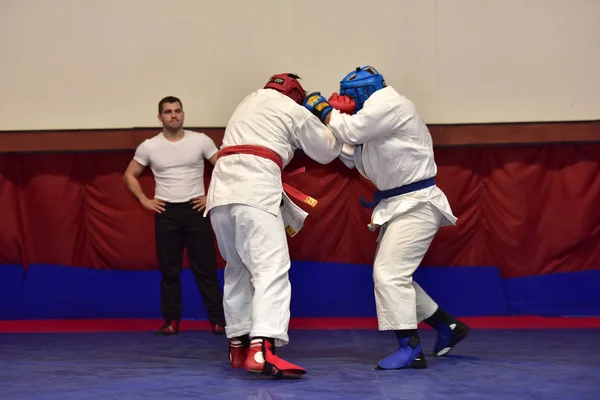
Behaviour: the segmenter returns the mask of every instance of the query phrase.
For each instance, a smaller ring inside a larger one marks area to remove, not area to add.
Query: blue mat
[[[380,331],[343,331],[291,331],[291,344],[277,352],[283,357],[306,368],[309,373],[300,381],[280,381],[251,375],[242,370],[233,370],[228,367],[225,338],[206,332],[185,331],[175,337],[160,337],[147,333],[45,334],[0,334],[0,391],[3,399],[67,400],[72,399],[211,399],[327,400],[332,399],[355,400],[385,399],[406,400],[511,400],[530,399],[559,400],[599,400],[600,357],[599,330],[513,331],[476,330],[448,357],[443,359],[428,357],[429,366],[426,370],[376,371],[372,368],[375,362],[396,348],[394,336]],[[433,331],[422,331],[422,340],[426,351],[431,351],[435,337]]]

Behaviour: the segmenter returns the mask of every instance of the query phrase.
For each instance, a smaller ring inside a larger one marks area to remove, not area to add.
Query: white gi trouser
[[[394,218],[381,227],[380,237],[376,253],[373,272],[374,287],[379,330],[398,330],[417,329],[418,323],[430,317],[437,310],[438,306],[417,283],[413,281],[412,275],[419,266],[441,224],[443,216],[439,210],[426,202],[416,204],[411,210]]]
[[[226,320],[226,332],[228,339],[248,334],[253,337],[260,336],[274,338],[276,346],[283,346],[289,343],[288,330],[290,316],[291,286],[288,275],[290,262],[287,240],[281,213],[275,215],[248,205],[238,204],[216,206],[210,211],[211,223],[217,239],[221,255],[227,262],[224,272],[224,309]]]

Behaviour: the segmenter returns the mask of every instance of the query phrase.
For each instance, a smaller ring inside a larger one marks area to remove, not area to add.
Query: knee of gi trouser
[[[373,275],[374,285],[378,287],[393,286],[408,286],[412,285],[412,271],[404,270],[398,265],[383,263],[379,264],[375,263],[373,270]]]

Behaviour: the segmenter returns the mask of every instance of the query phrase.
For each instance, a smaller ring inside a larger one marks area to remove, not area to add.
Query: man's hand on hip
[[[157,213],[161,213],[165,211],[165,202],[161,200],[157,199],[146,199],[148,198],[141,200],[141,203],[144,208],[150,211],[154,211]]]
[[[202,196],[192,199],[193,207],[194,210],[201,211],[206,207],[206,196]]]

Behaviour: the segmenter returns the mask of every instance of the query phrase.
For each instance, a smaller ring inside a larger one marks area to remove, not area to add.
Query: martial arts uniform
[[[412,276],[422,260],[440,226],[454,225],[457,220],[444,193],[433,184],[422,189],[381,200],[374,208],[370,225],[371,230],[381,226],[374,266],[375,296],[380,330],[395,330],[416,329],[418,323],[431,316],[437,308],[437,304],[413,281]],[[351,117],[336,110],[331,112],[329,126],[336,136],[345,143],[355,146],[354,161],[357,170],[374,184],[378,190],[384,191],[435,178],[437,169],[434,159],[431,135],[411,101],[400,95],[390,86],[377,91],[366,100],[362,111]]]
[[[328,125],[336,137],[344,143],[343,161],[350,167],[355,166],[358,171],[378,188],[374,203],[364,205],[374,209],[369,229],[374,230],[380,227],[373,271],[374,287],[379,330],[394,330],[399,339],[401,350],[412,345],[414,349],[400,357],[396,354],[391,360],[383,360],[377,365],[385,369],[426,367],[417,332],[417,323],[434,317],[434,321],[428,321],[441,330],[434,351],[435,355],[444,355],[460,338],[453,337],[452,329],[460,323],[441,311],[438,306],[412,278],[414,272],[419,266],[439,228],[443,226],[454,225],[457,220],[444,193],[435,184],[436,168],[431,136],[427,127],[412,102],[385,84],[382,77],[370,66],[349,74],[341,83],[341,95],[345,86],[353,88],[349,94],[347,89],[345,95],[356,98],[358,113],[348,115],[334,108],[328,115]],[[368,83],[361,83],[361,78]]]
[[[215,166],[208,191],[206,213],[209,213],[220,251],[227,262],[225,270],[224,301],[227,337],[231,339],[245,336],[271,338],[276,347],[284,346],[289,342],[288,327],[290,315],[291,286],[288,277],[290,260],[285,226],[294,227],[294,233],[301,229],[306,213],[292,203],[284,192],[281,169],[289,163],[297,149],[303,150],[306,155],[323,165],[340,156],[342,145],[321,121],[285,94],[269,89],[260,89],[245,98],[234,112],[226,128],[221,151],[246,145],[258,146],[276,153],[281,161],[280,167],[271,159],[253,154],[231,154],[219,158]],[[283,221],[291,215],[295,221]]]

